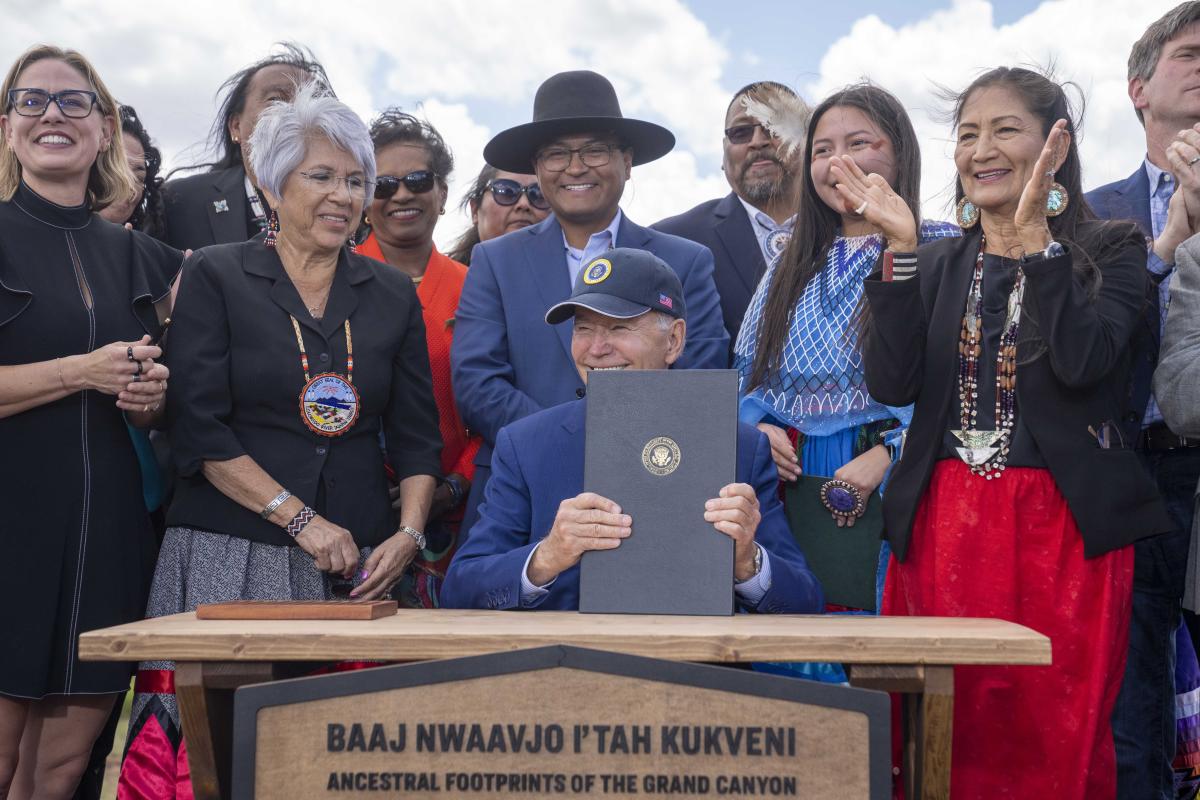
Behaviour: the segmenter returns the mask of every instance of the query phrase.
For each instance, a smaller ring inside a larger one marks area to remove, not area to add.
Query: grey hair
[[[295,96],[290,102],[275,101],[261,113],[249,141],[251,166],[261,188],[279,197],[287,179],[306,157],[309,140],[316,135],[323,135],[336,147],[349,153],[355,160],[369,182],[374,183],[376,176],[374,149],[367,126],[355,112],[331,94],[327,88],[315,81],[306,81],[299,87]]]
[[[1190,0],[1177,6],[1150,25],[1132,48],[1128,61],[1128,79],[1150,80],[1153,76],[1164,47],[1187,27],[1200,21],[1200,0]],[[1138,119],[1144,123],[1143,112],[1139,109],[1134,109]]]
[[[659,330],[664,332],[669,331],[673,323],[676,318],[664,312],[656,310],[651,310],[651,316],[655,321]]]

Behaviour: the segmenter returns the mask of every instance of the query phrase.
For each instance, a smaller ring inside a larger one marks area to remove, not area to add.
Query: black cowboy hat
[[[623,116],[612,84],[600,74],[590,71],[580,70],[557,73],[542,83],[535,96],[532,121],[500,132],[484,147],[484,157],[488,164],[500,170],[518,173],[532,173],[536,151],[548,142],[560,136],[588,132],[613,132],[626,145],[631,146],[634,166],[656,160],[671,151],[675,143],[675,137],[669,130],[656,124]]]

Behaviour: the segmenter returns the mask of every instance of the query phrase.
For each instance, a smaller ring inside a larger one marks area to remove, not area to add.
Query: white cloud
[[[455,238],[467,221],[452,208],[482,164],[482,146],[498,129],[529,120],[535,88],[549,75],[567,69],[590,68],[605,74],[615,85],[625,114],[666,124],[678,136],[678,151],[663,165],[638,169],[628,192],[632,215],[647,224],[725,190],[719,175],[702,175],[698,162],[714,171],[720,157],[720,123],[727,98],[719,78],[730,53],[679,0],[572,0],[550,3],[523,0],[495,5],[462,0],[408,0],[402,3],[340,2],[334,15],[329,5],[308,0],[264,0],[248,4],[224,0],[171,4],[117,0],[67,0],[45,3],[18,0],[6,9],[6,23],[0,30],[0,51],[15,55],[53,31],[53,42],[79,49],[91,59],[115,95],[136,107],[170,167],[199,162],[204,138],[215,115],[214,92],[228,75],[267,52],[275,41],[292,40],[309,45],[325,65],[340,97],[367,119],[387,105],[419,106],[451,145],[458,163],[446,217],[436,235],[440,244]]]
[[[436,235],[441,244],[455,237],[467,222],[452,209],[481,164],[482,144],[501,128],[529,120],[535,87],[551,73],[587,67],[607,75],[616,85],[624,113],[668,125],[678,136],[677,150],[659,162],[636,169],[623,204],[633,218],[645,224],[729,191],[719,168],[721,122],[731,86],[722,85],[726,66],[756,57],[769,64],[777,54],[756,54],[750,44],[714,34],[682,0],[515,0],[501,4],[456,0],[407,0],[388,4],[345,0],[335,6],[313,0],[262,0],[250,4],[223,0],[165,4],[139,0],[7,0],[0,50],[13,56],[51,34],[54,42],[80,49],[93,60],[114,93],[137,108],[170,164],[191,164],[214,116],[216,88],[228,75],[268,51],[273,41],[292,39],[309,45],[325,64],[339,95],[366,119],[386,105],[419,106],[449,141],[458,161],[448,212]],[[930,115],[942,107],[932,91],[935,81],[959,87],[981,70],[999,64],[1056,62],[1061,77],[1077,80],[1088,95],[1088,110],[1082,145],[1088,187],[1126,175],[1142,154],[1142,135],[1125,94],[1124,65],[1130,46],[1147,24],[1174,4],[1175,0],[1049,0],[1014,24],[997,26],[989,2],[956,0],[951,6],[897,29],[870,15],[859,20],[848,34],[832,42],[820,63],[819,76],[804,91],[811,100],[865,75],[896,93],[909,109],[923,144],[927,214],[943,216],[952,179],[948,128]],[[796,19],[809,14],[801,4],[791,13]]]
[[[1126,94],[1125,64],[1131,47],[1148,25],[1176,4],[1171,0],[1132,4],[1124,0],[1051,0],[1010,25],[995,25],[991,4],[982,0],[955,0],[952,6],[907,26],[892,28],[873,15],[859,20],[848,34],[832,44],[821,62],[820,77],[806,88],[817,99],[843,85],[867,77],[896,94],[909,111],[922,145],[923,168],[922,189],[925,216],[945,219],[953,193],[952,143],[949,126],[936,117],[946,110],[945,102],[936,96],[935,83],[959,90],[984,70],[997,66],[1053,65],[1059,80],[1074,80],[1086,94],[1087,108],[1080,143],[1086,189],[1127,176],[1145,154],[1144,138]]]

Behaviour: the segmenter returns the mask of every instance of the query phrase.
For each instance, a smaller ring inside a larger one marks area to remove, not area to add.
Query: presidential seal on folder
[[[591,373],[588,378],[584,488],[615,501],[632,519],[632,534],[615,550],[586,552],[581,561],[580,608],[581,612],[707,615],[730,615],[734,607],[733,574],[734,542],[703,519],[705,502],[736,478],[737,372],[730,370],[631,370]]]

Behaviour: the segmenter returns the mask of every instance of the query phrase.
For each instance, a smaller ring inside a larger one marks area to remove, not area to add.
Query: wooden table
[[[588,615],[569,612],[402,610],[395,616],[371,621],[201,621],[189,612],[81,634],[79,653],[82,660],[175,660],[175,682],[196,798],[228,797],[233,690],[242,685],[301,675],[318,662],[349,660],[422,661],[562,644],[670,660],[728,663],[759,661],[829,661],[845,663],[853,686],[902,693],[905,707],[905,764],[909,798],[948,798],[952,727],[953,665],[1050,665],[1051,649],[1048,638],[1022,626],[1000,620],[848,616],[737,615],[726,617]]]

